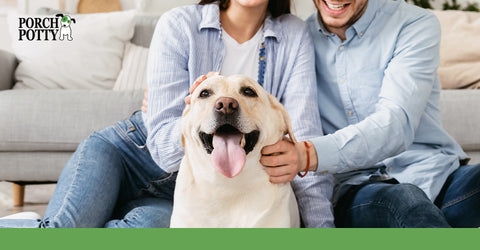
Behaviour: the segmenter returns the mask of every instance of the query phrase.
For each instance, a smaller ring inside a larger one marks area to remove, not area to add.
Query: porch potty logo
[[[57,41],[57,39],[61,41],[66,40],[71,41],[73,40],[71,27],[72,23],[76,23],[76,20],[67,15],[58,14],[54,17],[47,17],[43,18],[35,17],[19,17],[19,41]]]

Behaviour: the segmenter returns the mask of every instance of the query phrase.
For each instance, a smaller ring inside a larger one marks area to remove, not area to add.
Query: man
[[[311,140],[313,147],[309,150],[302,144],[294,145],[284,141],[263,149],[262,162],[271,176],[284,176],[285,179],[301,170],[335,174],[336,180],[333,200],[336,227],[480,227],[480,165],[466,165],[468,158],[461,148],[442,128],[438,104],[440,88],[437,72],[439,61],[440,25],[434,15],[430,12],[399,0],[314,0],[319,11],[307,19],[315,44],[318,96],[324,136]],[[271,152],[284,152],[279,155],[271,156]],[[292,150],[297,152],[292,158]]]

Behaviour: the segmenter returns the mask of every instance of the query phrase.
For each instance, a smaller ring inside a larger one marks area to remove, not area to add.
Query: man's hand
[[[274,144],[269,146],[265,146],[262,150],[262,156],[260,160],[260,163],[265,166],[265,170],[270,177],[270,182],[275,183],[286,183],[292,181],[300,170],[301,163],[299,162],[300,158],[294,143],[287,138],[284,139]]]
[[[285,137],[284,139],[270,146],[265,146],[262,150],[262,156],[259,162],[264,166],[267,173],[270,177],[270,182],[275,183],[286,183],[292,181],[299,172],[305,171],[307,162],[307,151],[304,142],[299,142],[295,144]],[[316,152],[313,146],[310,150],[310,170],[315,170],[311,167],[317,165]]]

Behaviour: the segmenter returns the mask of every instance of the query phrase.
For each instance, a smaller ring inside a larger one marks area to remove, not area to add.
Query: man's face
[[[331,32],[340,35],[338,32],[344,34],[346,30],[360,18],[363,14],[366,9],[368,0],[314,0],[317,8],[318,9],[325,27]]]

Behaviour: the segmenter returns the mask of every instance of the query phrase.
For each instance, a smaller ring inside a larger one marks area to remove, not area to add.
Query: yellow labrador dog
[[[294,140],[288,115],[281,104],[252,79],[238,75],[229,77],[219,76],[209,78],[199,85],[192,94],[190,105],[186,106],[181,121],[182,143],[185,149],[185,155],[182,161],[176,183],[173,212],[171,220],[171,227],[217,228],[224,227],[299,227],[299,213],[295,197],[290,184],[272,184],[260,161],[262,147],[273,144],[287,134]]]

